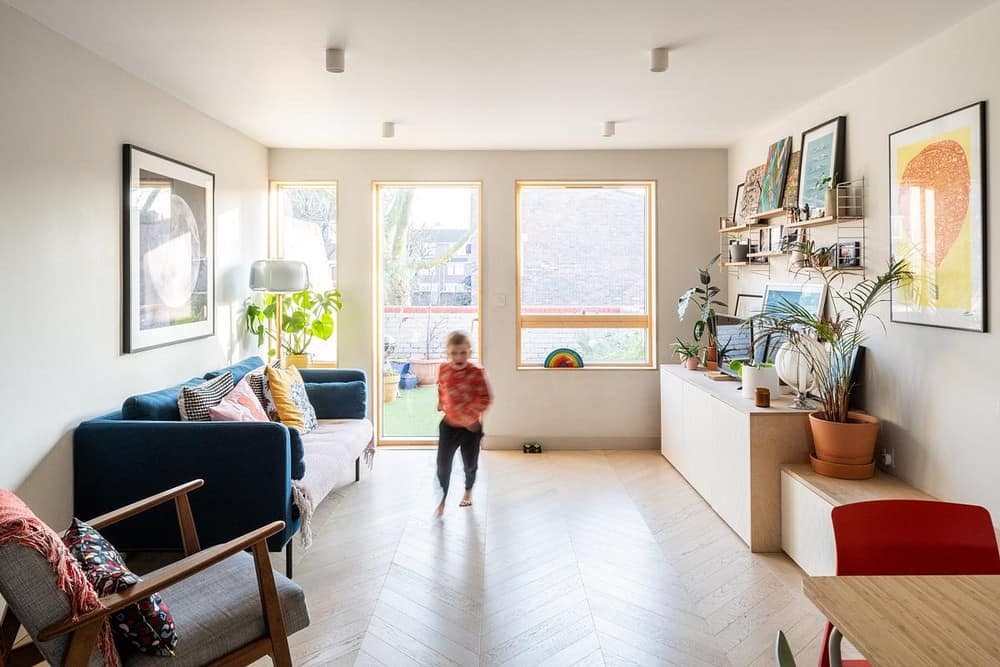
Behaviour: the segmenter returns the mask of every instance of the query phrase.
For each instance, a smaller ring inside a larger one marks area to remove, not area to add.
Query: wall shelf
[[[751,230],[760,229],[768,226],[767,223],[756,223],[752,224],[747,224],[719,229],[719,234],[735,233],[739,233]]]
[[[752,258],[786,256],[790,254],[789,252],[777,251],[771,251],[769,252],[765,252],[749,253],[747,258]]]
[[[731,267],[748,266],[749,262],[727,262],[723,265],[727,267]]]
[[[788,215],[787,214],[785,208],[781,208],[768,211],[761,212],[747,217],[751,220],[768,220]]]
[[[849,222],[856,222],[863,219],[860,217],[843,217],[826,216],[822,217],[800,222],[789,223],[785,226],[790,229],[800,229],[839,224]]]

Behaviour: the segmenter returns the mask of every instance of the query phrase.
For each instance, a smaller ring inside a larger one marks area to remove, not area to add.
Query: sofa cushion
[[[184,629],[184,640],[178,646],[174,657],[167,660],[146,655],[129,656],[128,667],[190,667],[208,664],[266,634],[253,558],[249,554],[241,552],[163,590],[163,595],[170,599],[177,624]],[[310,623],[303,591],[299,586],[275,571],[274,578],[283,613],[285,629],[289,635],[302,629]]]
[[[319,419],[365,419],[367,383],[361,380],[347,382],[305,382],[305,389]]]
[[[65,545],[80,564],[88,580],[102,597],[124,591],[138,583],[141,579],[129,570],[117,550],[96,530],[78,519],[74,519],[62,539]],[[148,597],[111,615],[110,622],[112,631],[140,652],[158,656],[171,656],[178,641],[174,622],[170,610],[156,592]]]
[[[317,429],[302,437],[306,468],[301,482],[309,491],[314,503],[318,505],[343,478],[354,473],[353,461],[360,457],[373,438],[373,425],[368,419],[351,420],[319,420]]]
[[[121,419],[130,420],[180,421],[181,417],[178,405],[179,396],[182,388],[197,386],[204,383],[203,378],[192,378],[192,379],[177,385],[156,391],[132,396],[123,401]]]
[[[204,375],[204,380],[211,380],[229,371],[233,376],[234,384],[238,384],[243,378],[247,374],[263,366],[264,362],[259,356],[253,356],[247,358],[236,364],[209,372]]]
[[[293,365],[286,369],[266,368],[267,382],[274,403],[282,423],[299,430],[304,434],[313,430],[316,426],[316,414],[310,402],[301,377],[298,371]]]
[[[219,404],[208,409],[212,421],[253,421],[266,422],[270,421],[249,382],[250,375],[243,378],[230,393],[226,395]]]
[[[211,421],[209,409],[219,404],[234,388],[232,373],[226,372],[224,374],[195,387],[185,387],[181,389],[178,405],[182,420],[187,421]]]

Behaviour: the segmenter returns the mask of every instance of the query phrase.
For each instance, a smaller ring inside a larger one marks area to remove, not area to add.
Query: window
[[[271,191],[270,256],[303,261],[308,265],[311,288],[316,291],[324,291],[337,288],[337,184],[333,182],[272,182]],[[337,328],[333,336],[325,341],[314,339],[309,348],[316,362],[337,362]]]
[[[622,367],[651,368],[655,366],[654,305],[654,255],[655,181],[603,182],[518,182],[516,186],[518,273],[518,367],[540,367],[551,350],[565,346],[580,352],[586,367]]]

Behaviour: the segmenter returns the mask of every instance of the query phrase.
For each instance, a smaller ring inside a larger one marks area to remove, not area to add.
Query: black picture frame
[[[214,173],[132,144],[122,144],[122,351],[129,354],[215,335],[215,177]]]
[[[738,218],[738,214],[740,207],[742,193],[745,183],[741,183],[737,185],[732,218],[734,225],[740,225],[745,224],[746,221]]]
[[[895,141],[926,142],[930,139],[923,133],[944,132],[949,129],[949,117],[957,118],[962,114],[968,116],[974,133],[978,139],[978,146],[970,145],[970,153],[967,157],[971,165],[969,193],[979,190],[979,198],[969,197],[970,210],[973,204],[979,206],[979,224],[975,220],[975,209],[969,211],[970,232],[979,235],[978,249],[971,240],[970,258],[975,257],[979,259],[979,270],[970,266],[970,276],[981,281],[981,291],[978,296],[980,317],[978,321],[965,321],[962,317],[975,313],[975,309],[958,310],[941,307],[937,304],[909,313],[901,310],[895,295],[898,286],[890,289],[890,322],[980,333],[989,333],[989,291],[988,254],[989,244],[988,224],[989,218],[988,200],[989,180],[988,161],[987,102],[982,100],[909,126],[889,134],[889,170],[890,256],[904,260],[904,254],[898,246],[897,223],[901,224],[902,218],[897,205],[899,184],[896,179],[896,169],[894,147]],[[916,271],[915,284],[921,281],[920,273]],[[978,187],[973,187],[973,182],[978,176]],[[973,288],[972,299],[976,298]]]
[[[846,116],[838,116],[804,131],[801,136],[800,145],[801,156],[799,168],[798,193],[798,205],[801,210],[807,202],[811,208],[823,208],[823,194],[810,196],[811,193],[816,191],[816,182],[827,176],[831,176],[835,185],[843,179],[845,171]],[[810,147],[813,141],[833,133],[831,144],[832,156],[821,165],[811,162]]]
[[[748,319],[740,315],[740,310],[741,302],[745,303],[750,302],[757,301],[759,306],[755,312],[759,312],[763,304],[763,295],[746,293],[738,293],[733,310],[733,316],[740,319]]]

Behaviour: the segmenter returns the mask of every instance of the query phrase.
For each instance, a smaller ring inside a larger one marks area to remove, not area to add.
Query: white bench
[[[809,464],[786,464],[781,467],[781,534],[782,548],[809,576],[827,576],[835,574],[836,558],[831,513],[835,506],[857,502],[882,499],[920,499],[929,500],[934,498],[891,476],[879,472],[870,480],[842,480],[826,477],[813,472]]]

